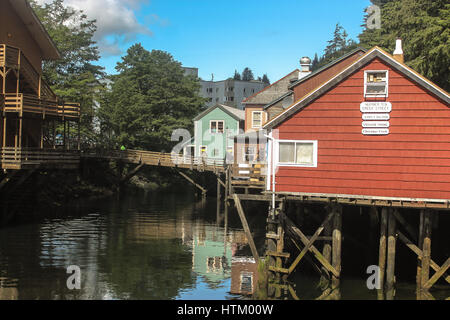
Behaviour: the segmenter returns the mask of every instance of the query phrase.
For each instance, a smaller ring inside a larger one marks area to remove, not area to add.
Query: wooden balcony
[[[42,167],[47,167],[66,169],[74,169],[79,166],[80,158],[80,151],[76,150],[46,149],[40,149],[20,148],[8,147],[6,148],[2,148],[0,153],[2,169],[10,169],[15,170]]]
[[[68,120],[76,120],[80,118],[80,106],[76,103],[60,103],[57,101],[48,100],[31,95],[6,93],[2,98],[0,95],[0,111],[7,113],[17,113],[22,116],[25,113],[42,115],[43,118],[50,117],[55,117],[64,118]]]
[[[265,184],[266,172],[266,168],[265,164],[259,163],[255,163],[253,164],[234,164],[231,169],[232,185],[236,187],[240,186],[245,187],[264,188]]]
[[[42,79],[42,75],[35,69],[23,53],[21,49],[10,46],[4,44],[0,44],[0,67],[13,69],[20,75],[35,92],[37,96],[49,100],[57,100],[57,97],[46,82]]]

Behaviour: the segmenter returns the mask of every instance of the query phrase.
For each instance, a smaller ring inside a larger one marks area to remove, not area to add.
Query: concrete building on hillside
[[[267,85],[260,81],[243,81],[231,79],[221,81],[207,81],[201,80],[201,96],[208,99],[207,106],[211,107],[217,104],[221,104],[242,110],[243,106],[242,101],[260,91]]]

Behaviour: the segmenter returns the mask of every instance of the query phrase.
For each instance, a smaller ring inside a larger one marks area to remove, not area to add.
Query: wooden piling
[[[388,209],[383,207],[381,211],[380,228],[379,254],[379,278],[380,288],[378,291],[378,297],[380,300],[384,299],[384,290],[385,280],[386,262],[387,242],[386,238],[387,234],[388,216]]]
[[[342,237],[342,206],[336,205],[333,209],[335,212],[333,221],[332,244],[332,265],[337,272],[339,276],[333,275],[332,278],[332,289],[336,289],[340,285],[341,263],[341,259]]]
[[[431,243],[432,221],[432,214],[430,210],[426,210],[424,214],[423,227],[423,231],[422,260],[421,281],[421,285],[420,290],[424,290],[424,285],[428,282],[429,278],[430,271],[431,255]]]
[[[323,246],[323,248],[322,253],[324,258],[331,264],[332,244],[330,240],[325,240]],[[320,281],[321,283],[325,283],[325,281],[328,285],[330,278],[330,274],[328,270],[324,267],[322,266],[321,271],[322,269],[322,276]],[[330,237],[331,239],[332,231],[332,222],[330,221],[324,224],[324,229],[323,233],[325,237]]]
[[[249,242],[250,247],[254,258],[257,263],[259,262],[259,256],[252,236],[243,209],[239,198],[237,194],[233,194],[233,198],[235,203],[236,208],[238,212],[244,231]]]
[[[396,220],[392,209],[389,209],[388,214],[388,238],[387,257],[386,280],[386,297],[388,300],[392,300],[394,296],[395,276],[395,269],[396,247]]]

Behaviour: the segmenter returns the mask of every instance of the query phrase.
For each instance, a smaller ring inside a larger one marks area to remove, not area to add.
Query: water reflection
[[[250,270],[245,274],[239,272],[235,281],[232,273],[238,265],[235,258],[246,253],[247,240],[237,221],[224,218],[222,212],[217,214],[215,201],[197,202],[187,196],[159,195],[91,203],[87,203],[77,208],[65,208],[65,212],[57,218],[45,219],[37,223],[7,227],[0,231],[0,299],[198,299],[220,299],[235,298],[234,294],[250,294],[254,280],[249,280]],[[66,284],[67,276],[66,267],[77,264],[81,270],[81,290],[68,290]],[[233,281],[239,282],[239,290],[231,290]]]

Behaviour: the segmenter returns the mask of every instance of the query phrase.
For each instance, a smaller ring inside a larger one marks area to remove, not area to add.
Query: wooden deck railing
[[[223,172],[225,169],[225,161],[222,159],[217,159],[201,157],[195,157],[178,155],[170,153],[165,153],[136,150],[103,150],[93,149],[83,151],[81,156],[87,158],[97,158],[121,160],[126,162],[139,164],[140,163],[148,165],[170,167],[175,167],[193,169],[203,171]]]
[[[3,168],[19,168],[25,166],[36,165],[78,165],[80,158],[80,151],[76,150],[43,149],[31,148],[21,148],[7,147],[0,149],[0,159]]]
[[[266,169],[265,164],[261,164],[255,163],[257,164],[234,164],[231,169],[231,173],[233,184],[260,185],[262,186],[265,185]]]
[[[66,117],[70,119],[76,119],[80,117],[80,108],[79,104],[73,103],[68,103],[60,104],[59,102],[45,99],[40,99],[36,96],[31,95],[6,93],[4,96],[3,112],[17,112],[21,114],[25,113],[36,113],[51,116]],[[0,100],[0,106],[2,106],[1,99]]]
[[[40,97],[48,100],[56,100],[57,97],[48,84],[43,80],[40,72],[35,69],[27,58],[23,53],[21,49],[10,46],[4,44],[0,44],[0,66],[14,68],[20,70],[20,74],[25,78],[28,83],[35,91],[38,97],[40,92]]]

